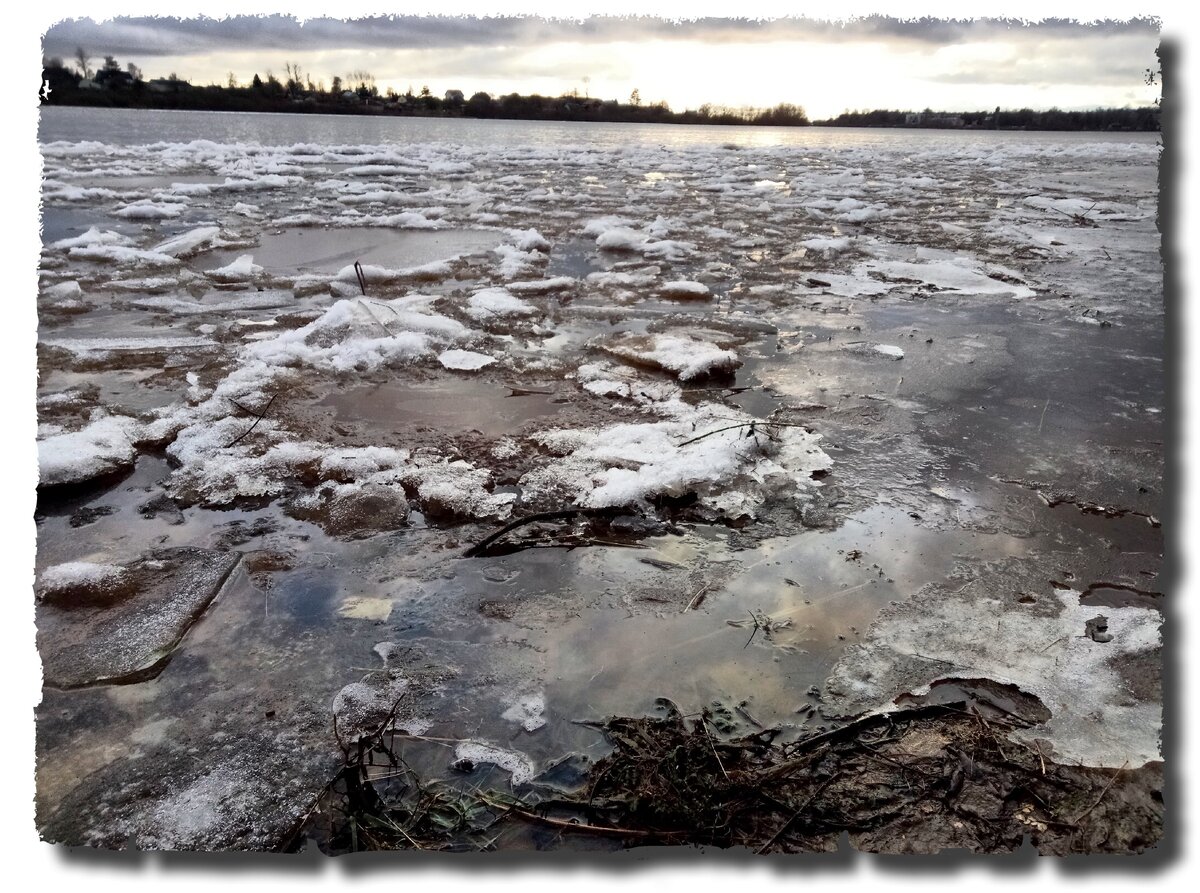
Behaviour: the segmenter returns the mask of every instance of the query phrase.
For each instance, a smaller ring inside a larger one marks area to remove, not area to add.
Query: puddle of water
[[[93,208],[83,208],[46,205],[42,210],[42,241],[44,245],[81,235],[95,225],[106,231],[115,231],[127,236],[136,237],[140,232],[140,223],[114,219]]]
[[[450,259],[459,255],[480,253],[493,249],[501,240],[496,233],[479,230],[403,230],[367,227],[326,229],[303,227],[292,227],[264,234],[257,247],[219,250],[204,255],[204,269],[214,269],[227,265],[243,254],[252,254],[255,263],[272,272],[333,273],[357,261],[390,269],[402,269]]]
[[[563,408],[563,404],[555,403],[553,394],[523,394],[510,397],[510,389],[494,382],[470,378],[446,378],[433,383],[393,381],[334,393],[322,400],[319,405],[331,407],[339,420],[371,424],[385,430],[401,433],[416,426],[430,426],[442,431],[458,433],[474,430],[491,437],[512,433],[528,421],[553,415]]]
[[[63,392],[73,388],[94,385],[99,388],[98,402],[116,413],[134,413],[145,412],[163,407],[182,399],[188,387],[181,371],[177,388],[148,386],[144,381],[159,374],[159,369],[135,369],[74,372],[53,368],[39,380],[38,391],[39,396]]]
[[[623,258],[610,256],[606,253],[597,250],[594,239],[586,238],[578,238],[554,244],[546,270],[546,277],[567,276],[582,279],[591,273],[611,268],[614,263],[619,262]]]
[[[1093,584],[1081,596],[1079,600],[1081,605],[1112,608],[1135,607],[1162,611],[1162,594],[1142,591],[1115,584],[1111,585]]]

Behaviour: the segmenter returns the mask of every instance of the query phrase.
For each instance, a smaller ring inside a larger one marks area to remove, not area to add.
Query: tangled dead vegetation
[[[402,737],[380,734],[360,743],[321,805],[321,820],[330,831],[322,842],[334,853],[365,849],[490,849],[498,839],[526,831],[544,846],[599,845],[626,847],[663,844],[746,848],[761,854],[835,850],[843,832],[858,850],[883,853],[930,853],[957,848],[978,852],[1011,852],[1027,838],[1043,854],[1137,852],[1154,847],[1162,835],[1162,764],[1112,770],[1057,764],[1043,750],[1010,741],[1005,733],[1026,722],[1019,717],[998,715],[970,701],[923,706],[868,716],[797,742],[776,744],[777,729],[735,738],[723,738],[709,711],[688,718],[664,700],[665,717],[614,717],[598,724],[614,750],[587,768],[571,791],[537,777],[514,792],[423,780],[395,752]]]

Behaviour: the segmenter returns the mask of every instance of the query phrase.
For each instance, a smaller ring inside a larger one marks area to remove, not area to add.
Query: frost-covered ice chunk
[[[830,468],[830,459],[818,446],[819,436],[792,426],[775,430],[770,438],[749,435],[752,418],[746,416],[744,426],[730,425],[728,408],[709,405],[695,408],[676,402],[674,419],[588,430],[555,429],[538,437],[545,447],[563,458],[526,474],[519,482],[527,499],[562,504],[563,500],[590,507],[638,506],[655,497],[697,495],[700,505],[724,517],[750,516],[770,496],[786,495],[793,501],[813,486],[812,472]]]
[[[533,732],[545,725],[546,721],[543,715],[545,710],[545,696],[540,693],[532,693],[519,696],[511,700],[507,708],[501,715],[502,719],[519,724],[528,732]]]
[[[168,350],[179,350],[211,347],[215,343],[207,338],[197,336],[161,334],[163,335],[131,336],[126,338],[114,337],[74,338],[46,337],[40,342],[48,346],[63,349],[82,357],[99,357],[111,353],[138,352],[158,352]]]
[[[442,366],[448,369],[471,371],[477,370],[496,362],[495,358],[489,355],[461,349],[453,349],[441,352],[437,357]]]
[[[467,314],[476,319],[483,320],[496,317],[517,316],[528,316],[537,313],[537,308],[514,296],[508,290],[501,288],[489,288],[476,293],[468,301]]]
[[[129,303],[135,307],[165,311],[182,315],[195,315],[207,313],[219,313],[242,312],[249,310],[288,307],[296,304],[292,292],[277,289],[245,292],[241,294],[215,290],[207,293],[197,302],[164,295],[130,299]]]
[[[406,679],[389,675],[382,683],[354,682],[343,687],[334,698],[332,706],[340,734],[350,741],[362,736],[378,731],[382,725],[395,715],[397,702],[401,700],[409,686]]]
[[[545,252],[550,250],[552,243],[536,229],[531,228],[526,230],[509,230],[508,234],[515,246],[522,251],[536,251]]]
[[[511,245],[502,244],[492,250],[500,260],[498,271],[503,279],[512,279],[529,271],[534,267],[544,264],[549,260],[546,255],[538,251],[524,251]]]
[[[470,762],[491,764],[511,774],[511,782],[513,786],[518,786],[530,780],[535,773],[535,765],[529,757],[517,751],[506,749],[490,742],[473,740],[460,743],[455,750],[456,759]]]
[[[411,295],[387,301],[359,298],[338,301],[318,319],[299,329],[282,333],[279,337],[256,345],[255,357],[276,366],[305,365],[341,372],[353,369],[370,370],[394,362],[411,360],[428,353],[432,345],[452,343],[467,338],[471,333],[462,323],[438,314],[423,312],[437,298],[421,295]]]
[[[106,245],[118,245],[127,246],[132,244],[132,240],[122,234],[111,231],[102,231],[97,227],[93,226],[82,235],[64,239],[51,243],[48,247],[55,249],[67,249],[83,247],[92,247]]]
[[[178,257],[195,252],[212,244],[219,234],[220,230],[218,226],[204,226],[187,231],[169,239],[155,246],[152,250],[167,255]]]
[[[648,240],[646,235],[627,227],[615,226],[600,233],[596,238],[597,247],[609,251],[639,251]]]
[[[243,254],[226,266],[206,271],[207,276],[221,282],[236,282],[249,280],[263,271],[263,267],[253,263],[253,254]]]
[[[44,597],[52,597],[58,594],[73,591],[97,591],[120,583],[126,574],[126,569],[118,565],[79,561],[74,561],[51,566],[42,571],[38,578],[38,587]]]
[[[954,258],[916,262],[871,260],[855,268],[855,274],[865,276],[869,272],[881,273],[888,278],[916,280],[953,293],[983,295],[1007,295],[1019,298],[1035,297],[1036,292],[1026,286],[1003,281],[989,276],[981,265],[965,258]]]
[[[142,200],[124,206],[113,212],[113,215],[121,218],[139,220],[152,220],[171,219],[181,216],[187,208],[186,204],[179,202],[169,202]]]
[[[678,386],[667,382],[647,380],[629,367],[606,362],[582,364],[574,373],[574,377],[586,391],[596,396],[626,398],[643,405],[664,404],[676,399],[681,392]]]
[[[903,350],[899,346],[880,344],[876,344],[871,347],[875,353],[897,360],[902,359],[905,355]]]
[[[707,298],[711,296],[711,292],[708,286],[699,282],[683,280],[678,280],[665,283],[659,287],[660,294],[666,297],[684,299],[696,299]]]
[[[77,281],[66,281],[51,286],[43,290],[43,295],[52,301],[58,302],[67,301],[77,301],[82,298],[83,292],[81,287]]]
[[[423,509],[430,516],[452,519],[471,518],[505,518],[509,516],[516,498],[514,493],[491,493],[492,476],[489,470],[476,468],[464,460],[444,461],[402,469],[398,474],[401,481],[415,487]]]
[[[560,291],[571,288],[578,284],[578,280],[571,277],[561,276],[548,279],[514,282],[506,284],[505,288],[510,292],[521,294],[542,294],[554,291]]]
[[[132,264],[143,266],[173,266],[179,263],[178,259],[170,255],[159,252],[112,244],[100,244],[90,246],[74,247],[69,250],[69,257],[84,260]]]
[[[135,419],[121,416],[104,416],[93,419],[84,429],[50,436],[38,442],[39,472],[39,487],[83,482],[133,465],[136,455],[133,441],[139,429],[139,424]]]
[[[449,275],[453,271],[452,262],[459,257],[455,257],[409,268],[391,269],[375,265],[364,265],[359,267],[368,283],[377,282],[394,282],[408,280],[435,281]],[[340,269],[333,277],[334,282],[353,283],[357,289],[357,276],[354,265],[349,265]]]
[[[843,251],[850,247],[851,241],[849,237],[842,236],[840,237],[818,237],[805,240],[799,243],[803,247],[809,250],[825,252],[830,254]]]
[[[732,372],[743,364],[734,351],[723,349],[712,343],[689,335],[658,334],[654,335],[622,334],[600,345],[603,350],[626,361],[661,369],[672,373],[682,381],[690,381],[712,375]]]

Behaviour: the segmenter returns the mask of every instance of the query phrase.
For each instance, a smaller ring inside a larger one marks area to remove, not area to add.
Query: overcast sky
[[[676,111],[702,104],[767,106],[786,101],[804,106],[814,118],[858,108],[977,110],[996,107],[1084,108],[1149,104],[1157,92],[1143,84],[1144,69],[1155,65],[1158,25],[1147,20],[1086,25],[1060,20],[1028,25],[1001,21],[900,20],[877,17],[841,24],[791,18],[766,21],[708,18],[678,24],[655,18],[590,18],[581,22],[512,17],[398,17],[349,20],[245,16],[223,19],[118,18],[99,23],[87,19],[59,22],[45,33],[44,53],[69,60],[81,45],[95,61],[107,54],[138,64],[149,78],[173,72],[196,83],[225,83],[230,72],[243,83],[257,73],[282,75],[286,61],[296,63],[316,82],[361,69],[371,72],[380,88],[478,91],[559,94],[573,90],[596,97],[626,100],[636,87],[644,101],[666,100]]]

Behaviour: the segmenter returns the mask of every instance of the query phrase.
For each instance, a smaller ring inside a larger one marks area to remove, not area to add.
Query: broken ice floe
[[[240,558],[239,554],[202,549],[182,548],[159,550],[121,567],[79,563],[48,569],[41,581],[44,604],[38,617],[43,640],[41,650],[47,683],[63,688],[140,679],[160,668],[199,614],[212,602]],[[106,606],[103,611],[88,610],[98,603]]]
[[[670,372],[680,380],[686,382],[709,376],[731,373],[742,364],[736,353],[686,333],[678,335],[669,334],[641,335],[627,333],[602,342],[599,346],[607,353],[630,362]]]
[[[136,419],[120,416],[100,415],[80,430],[56,434],[38,441],[39,487],[78,483],[131,467],[136,457],[134,441],[140,426]]]
[[[467,371],[474,371],[495,363],[497,359],[489,355],[467,350],[454,349],[441,352],[437,357],[441,365],[447,369]]]
[[[694,494],[701,508],[718,517],[752,517],[770,497],[801,501],[819,485],[812,479],[813,472],[829,469],[831,460],[819,447],[819,436],[797,427],[783,427],[757,434],[751,417],[730,425],[729,409],[711,404],[695,408],[676,402],[659,410],[676,413],[676,418],[659,421],[616,425],[600,429],[556,429],[537,436],[538,441],[559,458],[524,475],[519,482],[527,501],[593,507],[640,506],[657,497],[679,497]]]
[[[1055,760],[1107,767],[1138,766],[1160,758],[1161,705],[1130,697],[1119,673],[1119,663],[1130,656],[1159,648],[1162,614],[1156,610],[1137,607],[1107,608],[1111,642],[1099,643],[1083,634],[1096,608],[1080,604],[1080,592],[1054,588],[1055,609],[1050,611],[1004,599],[992,576],[981,574],[963,586],[930,585],[909,600],[886,607],[862,643],[848,648],[827,682],[828,709],[855,714],[867,709],[889,709],[893,698],[907,691],[919,692],[939,678],[987,678],[1015,686],[1039,699],[1052,714],[1045,722],[1009,733],[1015,739],[1052,745]]]
[[[545,698],[540,692],[515,696],[501,715],[502,719],[519,724],[526,732],[532,732],[544,726],[546,722],[544,716],[545,706]]]

